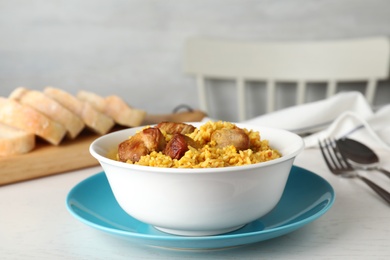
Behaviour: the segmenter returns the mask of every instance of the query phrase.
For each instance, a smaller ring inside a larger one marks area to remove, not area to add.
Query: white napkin
[[[385,106],[381,109],[374,113],[364,96],[359,92],[347,92],[339,93],[327,99],[291,107],[273,112],[244,121],[242,123],[252,124],[285,129],[300,134],[311,133],[304,138],[306,148],[317,147],[318,139],[328,137],[333,137],[337,138],[344,137],[349,137],[360,141],[373,148],[381,147],[390,150],[390,104]],[[204,121],[209,120],[206,117]]]
[[[372,148],[384,148],[390,151],[390,105],[387,105],[370,116],[364,117],[355,112],[348,111],[344,112],[339,116],[336,119],[329,127],[324,130],[308,136],[304,138],[306,148],[317,146],[318,140],[327,137],[332,137],[336,138],[347,137],[357,140]]]

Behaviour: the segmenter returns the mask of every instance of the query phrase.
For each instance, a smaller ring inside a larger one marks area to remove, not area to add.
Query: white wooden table
[[[101,167],[96,167],[0,187],[0,259],[191,259],[329,259],[390,259],[390,206],[380,198],[359,180],[342,179],[334,176],[329,172],[317,149],[308,149],[298,156],[294,164],[307,169],[325,178],[335,188],[336,200],[333,206],[325,215],[300,229],[284,236],[246,246],[231,249],[207,251],[182,251],[168,250],[139,245],[111,236],[85,225],[71,216],[65,205],[65,200],[69,190],[82,180],[101,171]],[[376,172],[370,172],[371,178],[390,191],[390,179]],[[386,167],[390,170],[390,154],[380,150],[380,155]]]

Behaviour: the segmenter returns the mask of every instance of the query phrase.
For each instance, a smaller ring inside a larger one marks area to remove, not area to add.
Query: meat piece
[[[141,157],[148,154],[153,151],[162,151],[165,149],[166,143],[164,136],[158,128],[147,128],[131,137],[130,139],[126,140],[119,144],[118,151],[119,161],[125,162],[129,160],[133,162],[139,161]]]
[[[237,150],[245,150],[250,148],[250,140],[248,136],[244,131],[243,129],[238,128],[234,128],[232,129],[222,129],[214,131],[211,136],[211,141],[215,141],[216,143],[216,147],[221,148],[232,145],[236,147]]]
[[[196,128],[193,126],[189,124],[184,123],[168,122],[160,122],[156,127],[160,129],[165,131],[168,134],[172,134],[172,135],[177,133],[184,134],[188,134],[193,132]]]
[[[158,128],[147,128],[142,131],[142,140],[144,141],[145,145],[149,151],[149,152],[156,151],[161,151],[165,148],[166,144],[166,142],[165,138],[161,132]]]
[[[173,159],[180,159],[185,153],[185,152],[189,150],[188,146],[191,146],[195,148],[198,148],[199,144],[194,141],[194,140],[187,136],[182,134],[174,134],[172,138],[167,144],[164,151],[164,154],[171,157]]]
[[[133,162],[135,162],[139,161],[141,156],[148,154],[148,150],[140,135],[137,134],[119,144],[118,152],[119,160],[123,162],[125,162],[129,160]]]

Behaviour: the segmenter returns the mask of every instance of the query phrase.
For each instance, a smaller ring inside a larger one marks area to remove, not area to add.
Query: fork
[[[390,204],[390,193],[385,190],[381,187],[376,184],[363,176],[359,175],[351,165],[341,153],[338,148],[334,140],[330,140],[326,138],[321,142],[320,140],[318,141],[321,152],[328,167],[331,172],[336,175],[347,178],[358,178],[364,182],[370,187],[387,202]]]

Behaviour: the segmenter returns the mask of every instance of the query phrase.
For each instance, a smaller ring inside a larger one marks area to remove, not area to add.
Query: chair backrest
[[[337,92],[337,82],[367,82],[365,93],[367,100],[372,103],[376,91],[377,81],[387,79],[389,72],[390,47],[388,38],[382,37],[375,38],[341,40],[329,41],[297,42],[248,42],[228,41],[198,38],[193,38],[188,40],[185,47],[184,72],[196,76],[197,82],[200,108],[209,114],[209,107],[207,103],[205,79],[232,79],[236,80],[239,121],[246,120],[246,111],[245,106],[246,102],[245,87],[247,81],[261,81],[266,83],[267,89],[267,113],[275,110],[275,84],[279,82],[295,82],[297,87],[297,97],[296,104],[305,103],[306,87],[308,83],[323,82],[327,84],[327,98]]]

